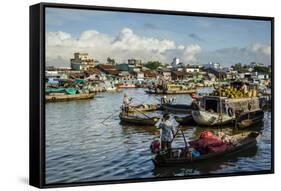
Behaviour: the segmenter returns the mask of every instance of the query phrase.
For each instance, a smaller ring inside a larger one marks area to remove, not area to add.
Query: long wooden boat
[[[192,115],[188,114],[190,115],[187,115],[182,117],[178,116],[174,116],[175,120],[181,125],[190,125],[195,124],[195,120],[194,122]]]
[[[235,116],[236,111],[241,113],[241,115],[251,113],[256,114],[256,112],[260,110],[259,101],[258,97],[240,98],[233,98],[235,99],[225,97],[215,96],[203,96],[199,101],[199,106],[195,104],[197,107],[192,109],[192,114],[193,118],[198,125],[207,126],[225,125],[233,123],[237,116]]]
[[[120,112],[119,117],[121,121],[121,122],[126,123],[137,125],[146,126],[153,126],[158,122],[160,118],[159,117],[143,118],[136,116],[127,116],[121,113]]]
[[[161,107],[162,110],[167,111],[178,113],[190,113],[191,111],[191,107],[192,109],[191,105],[183,104],[176,104],[168,103],[166,104],[162,104]]]
[[[177,148],[173,149],[169,152],[164,153],[164,154],[159,151],[152,159],[155,166],[167,166],[178,165],[194,163],[198,162],[202,162],[206,160],[209,160],[227,156],[234,155],[240,152],[250,149],[250,148],[255,146],[257,142],[257,138],[260,136],[260,132],[248,132],[246,133],[242,133],[232,136],[236,141],[236,143],[227,145],[226,149],[224,151],[213,153],[204,154],[197,157],[191,157],[189,150],[192,147]],[[173,153],[178,153],[179,149],[181,152],[180,156],[176,156],[177,154],[174,155]]]
[[[196,93],[196,90],[195,89],[185,90],[165,90],[155,89],[157,90],[153,89],[150,89],[145,91],[147,94],[167,94],[171,95],[176,94],[189,94]]]
[[[243,128],[253,127],[253,126],[258,124],[262,122],[264,117],[264,111],[262,110],[258,110],[254,112],[244,113],[241,117],[240,115],[240,119],[238,123],[238,128],[244,129]]]
[[[146,112],[153,111],[157,110],[158,106],[157,104],[139,104],[141,105],[136,105],[130,106],[129,111],[130,112]]]
[[[50,94],[45,96],[45,101],[48,102],[61,102],[65,101],[80,100],[90,99],[94,98],[95,94],[96,93],[87,93],[71,94],[61,94],[57,93],[59,94]]]

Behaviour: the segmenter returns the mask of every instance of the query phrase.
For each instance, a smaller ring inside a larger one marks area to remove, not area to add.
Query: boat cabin
[[[245,98],[239,98],[233,99],[225,97],[215,96],[203,96],[199,101],[199,106],[206,111],[212,111],[210,112],[220,113],[222,109],[222,113],[227,113],[229,108],[232,108],[234,112],[235,111],[244,111],[242,112],[248,111],[259,110],[260,108],[259,104],[259,100],[257,97]]]

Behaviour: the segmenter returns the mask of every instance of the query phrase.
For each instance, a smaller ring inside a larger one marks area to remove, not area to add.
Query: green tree
[[[109,57],[107,59],[107,64],[115,65],[115,60]]]
[[[161,67],[161,62],[157,61],[151,61],[147,62],[144,66],[152,70],[154,70],[158,68],[160,65]]]
[[[254,69],[255,72],[263,73],[268,74],[270,73],[270,69],[268,67],[264,66],[255,66]]]
[[[234,66],[232,66],[234,70],[240,70],[242,68],[242,64],[240,63],[235,64]]]

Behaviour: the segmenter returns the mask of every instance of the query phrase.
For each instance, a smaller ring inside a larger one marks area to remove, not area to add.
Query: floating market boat
[[[130,112],[146,112],[153,111],[157,110],[158,106],[157,104],[142,104],[138,105],[130,106],[129,111]]]
[[[195,121],[193,119],[192,115],[187,115],[182,117],[180,116],[174,116],[175,120],[181,125],[190,125],[195,123]]]
[[[239,121],[239,117],[245,114],[252,116],[252,117],[259,113],[261,109],[260,106],[260,102],[258,97],[256,97],[256,93],[254,89],[250,91],[245,92],[241,86],[244,83],[232,83],[232,87],[223,88],[219,88],[213,92],[213,95],[209,96],[204,96],[197,100],[197,104],[194,104],[195,107],[193,108],[192,113],[193,118],[198,125],[209,126],[231,124],[235,119]]]
[[[190,113],[191,111],[191,105],[183,104],[179,104],[167,103],[165,104],[161,104],[161,109],[164,111],[168,111],[178,113]]]
[[[46,88],[45,91],[45,101],[48,102],[57,102],[66,101],[77,100],[90,99],[94,98],[95,94],[96,93],[80,92],[77,89],[73,88]]]
[[[96,93],[85,93],[71,94],[57,93],[53,93],[55,94],[50,94],[45,96],[45,101],[48,102],[60,102],[64,101],[81,100],[90,99],[94,98],[95,94]]]
[[[235,143],[227,144],[224,150],[223,150],[219,152],[215,152],[203,154],[196,156],[192,156],[191,152],[193,148],[192,147],[174,148],[169,151],[165,152],[161,151],[161,150],[156,153],[152,159],[155,166],[167,166],[180,165],[206,161],[206,160],[210,160],[223,157],[232,156],[243,151],[245,151],[255,146],[256,146],[257,140],[260,135],[260,133],[256,132],[248,132],[246,133],[242,133],[235,135],[231,136],[232,139],[235,140]]]
[[[146,93],[151,94],[189,94],[196,93],[196,91],[195,89],[191,89],[188,87],[182,84],[168,84],[164,85],[160,85],[148,88],[148,91],[147,89]]]
[[[158,117],[143,118],[138,116],[127,116],[121,113],[120,112],[119,117],[121,121],[121,122],[128,123],[136,125],[147,126],[153,126],[158,122],[160,118]]]
[[[129,84],[123,83],[125,84],[119,84],[115,86],[118,88],[136,88],[136,85],[134,84]]]
[[[262,122],[264,117],[264,111],[262,110],[258,110],[254,112],[245,113],[241,116],[239,117],[239,121],[237,125],[239,129],[240,128],[246,128],[251,127],[258,124]]]

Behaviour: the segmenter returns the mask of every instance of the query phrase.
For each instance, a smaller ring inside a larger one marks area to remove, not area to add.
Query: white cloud
[[[272,64],[271,63],[271,47],[268,45],[263,44],[258,42],[257,42],[242,48],[234,47],[221,49],[209,52],[206,52],[200,56],[200,61],[204,63],[206,63],[210,61],[216,62],[220,62],[223,66],[229,66],[239,62],[243,64],[248,64],[251,62],[255,62],[262,63],[268,65]]]
[[[195,63],[204,64],[210,61],[219,62],[226,67],[239,62],[245,64],[253,61],[267,64],[271,64],[271,50],[270,46],[257,42],[241,48],[237,47],[227,48],[209,52],[204,52],[198,44],[188,44],[190,45],[176,44],[174,41],[166,39],[161,39],[150,37],[137,35],[131,28],[124,28],[115,36],[111,36],[99,32],[95,30],[91,30],[83,31],[78,38],[74,38],[71,34],[60,31],[56,32],[47,32],[46,37],[46,57],[47,65],[62,66],[69,66],[70,60],[73,56],[73,52],[88,52],[90,56],[104,63],[108,57],[114,58],[118,62],[125,62],[130,58],[134,58],[141,59],[145,62],[151,60],[158,60],[164,63],[170,63],[174,57],[178,57],[186,64],[193,64]]]
[[[94,58],[104,63],[106,59],[108,57],[114,58],[118,62],[124,62],[129,58],[136,58],[141,59],[144,61],[155,60],[159,60],[166,63],[170,63],[173,57],[177,56],[187,63],[198,63],[197,57],[201,50],[200,46],[196,44],[190,45],[176,45],[175,41],[142,36],[135,34],[133,30],[129,28],[123,28],[115,38],[108,35],[100,33],[95,30],[89,30],[82,32],[80,36],[76,39],[69,34],[64,32],[47,32],[46,37],[46,57],[47,65],[54,65],[56,66],[69,65],[69,60],[73,55],[74,52],[80,51],[87,52]]]
[[[252,44],[246,48],[248,50],[254,53],[259,53],[269,56],[271,55],[271,47],[268,45],[263,44],[259,43],[254,43]]]

